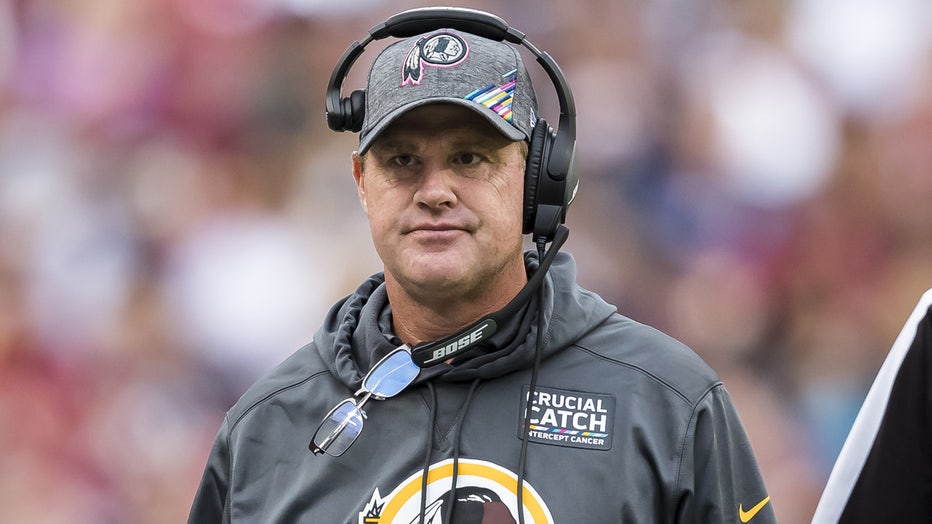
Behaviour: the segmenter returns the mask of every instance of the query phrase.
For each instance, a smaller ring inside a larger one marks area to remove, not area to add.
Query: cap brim
[[[506,137],[514,141],[527,140],[531,139],[526,134],[492,111],[472,101],[453,97],[437,97],[417,100],[397,108],[388,114],[372,128],[365,136],[361,136],[358,151],[361,155],[366,153],[376,138],[383,132],[395,121],[405,113],[415,108],[431,104],[448,103],[457,105],[471,109],[477,114],[481,116]]]

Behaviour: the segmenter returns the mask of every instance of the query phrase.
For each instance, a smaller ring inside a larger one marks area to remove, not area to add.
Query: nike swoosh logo
[[[743,511],[743,506],[739,503],[739,518],[742,523],[746,523],[753,519],[756,515],[770,500],[770,496],[768,496],[747,511]]]

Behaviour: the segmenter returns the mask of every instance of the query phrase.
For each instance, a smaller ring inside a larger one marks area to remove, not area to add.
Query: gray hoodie
[[[402,343],[391,332],[391,311],[381,273],[372,277],[333,307],[313,340],[248,390],[227,414],[217,436],[190,514],[189,523],[418,523],[518,523],[518,484],[526,523],[776,522],[753,452],[727,391],[711,369],[690,349],[658,331],[619,315],[613,306],[576,284],[576,267],[571,255],[560,253],[544,282],[542,351],[523,470],[521,464],[524,418],[537,342],[538,299],[534,299],[490,338],[451,363],[424,368],[413,384],[395,398],[367,403],[364,431],[343,456],[312,455],[307,446],[320,421],[337,402],[352,396],[373,363]],[[529,271],[536,269],[536,256],[526,255]]]

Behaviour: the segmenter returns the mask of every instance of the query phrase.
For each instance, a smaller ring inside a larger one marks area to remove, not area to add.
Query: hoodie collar
[[[392,331],[392,316],[382,273],[377,273],[361,284],[356,291],[334,305],[314,339],[319,352],[334,374],[352,389],[358,389],[364,376],[374,362],[402,343]],[[484,343],[448,364],[441,364],[423,369],[417,382],[435,378],[447,381],[468,381],[478,378],[489,379],[531,366],[536,348],[538,294]],[[571,254],[560,252],[552,265],[543,286],[544,329],[543,358],[566,347],[611,315],[616,310],[594,294],[578,287],[576,283],[576,264]],[[536,253],[529,251],[525,256],[525,263],[530,274],[538,267]]]

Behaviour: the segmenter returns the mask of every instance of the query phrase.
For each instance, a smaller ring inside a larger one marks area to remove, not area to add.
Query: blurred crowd
[[[50,524],[183,523],[222,414],[255,379],[310,339],[330,305],[380,268],[352,183],[350,155],[358,138],[326,129],[323,97],[332,66],[346,47],[391,14],[426,3],[397,0],[0,0],[0,522]],[[877,369],[910,311],[932,280],[932,5],[926,0],[693,0],[552,2],[543,13],[535,0],[477,0],[451,2],[496,12],[557,59],[573,87],[578,107],[580,192],[567,218],[572,234],[565,249],[577,258],[581,282],[617,305],[623,314],[665,330],[690,345],[718,371],[738,404],[781,522],[808,522],[832,465]],[[555,122],[556,101],[547,79],[528,58],[545,117]],[[347,90],[361,87],[379,42],[366,51],[347,81]]]

